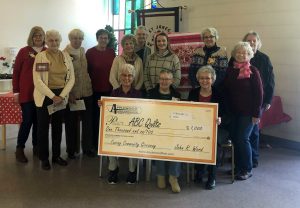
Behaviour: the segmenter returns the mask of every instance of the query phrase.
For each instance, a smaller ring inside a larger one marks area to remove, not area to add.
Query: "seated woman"
[[[133,84],[135,78],[136,72],[136,71],[133,65],[129,64],[125,64],[120,67],[120,87],[112,91],[111,96],[114,97],[138,98],[142,98],[142,93],[138,90],[134,89]],[[118,166],[119,166],[118,162],[117,157],[109,157],[109,166],[108,183],[111,184],[116,184],[118,181],[118,174],[119,170]],[[129,170],[127,178],[127,184],[132,184],[136,183],[136,173],[137,159],[134,159],[130,158],[129,161]],[[101,106],[101,102],[99,99],[98,103],[99,107]]]
[[[223,108],[223,101],[222,97],[216,87],[212,87],[216,79],[216,73],[214,69],[209,65],[207,65],[202,67],[198,70],[196,74],[196,78],[198,81],[200,86],[190,91],[188,98],[189,101],[200,102],[206,102],[219,103],[219,116],[222,114]],[[216,185],[215,183],[216,177],[216,165],[208,165],[207,169],[208,171],[208,179],[205,187],[209,190],[214,189]],[[202,176],[204,171],[204,165],[196,165],[196,181],[202,181]],[[218,143],[222,143],[222,141],[226,136],[226,130],[218,129]],[[218,124],[222,123],[220,116],[218,119]]]
[[[66,110],[59,110],[50,115],[47,107],[51,105],[58,106],[66,105],[69,93],[73,86],[75,81],[74,70],[71,58],[68,53],[60,51],[59,48],[61,41],[61,36],[59,32],[55,30],[46,31],[45,41],[48,48],[44,51],[37,54],[35,60],[33,68],[34,94],[34,100],[37,107],[37,120],[38,126],[37,133],[39,153],[39,158],[42,163],[42,169],[47,170],[51,169],[49,161],[49,140],[48,136],[49,130],[49,123],[51,123],[52,129],[52,162],[62,166],[66,166],[68,162],[60,157],[61,152],[62,124],[64,112]]]
[[[172,100],[179,100],[180,98],[180,94],[171,86],[173,82],[173,74],[171,70],[166,70],[164,69],[160,71],[159,76],[159,83],[156,87],[149,91],[149,96],[151,99]],[[166,188],[166,179],[165,181],[166,173],[166,166],[168,166],[169,182],[174,193],[178,193],[181,191],[177,178],[179,177],[181,169],[181,163],[177,162],[155,161],[156,162],[157,172],[157,184],[160,189],[162,189]]]

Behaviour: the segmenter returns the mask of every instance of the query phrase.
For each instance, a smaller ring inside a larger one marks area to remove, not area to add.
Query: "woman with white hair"
[[[192,57],[192,61],[189,68],[189,79],[191,84],[193,88],[194,88],[200,85],[196,78],[196,74],[199,68],[206,65],[211,65],[215,69],[216,75],[216,79],[214,83],[214,87],[219,87],[225,76],[226,70],[228,66],[228,59],[226,49],[225,47],[220,47],[217,45],[217,41],[219,38],[218,31],[214,28],[206,28],[201,32],[203,43],[204,41],[205,47],[196,49]]]
[[[219,126],[221,123],[221,118],[225,112],[224,101],[222,93],[215,87],[213,85],[216,79],[216,74],[214,69],[210,65],[206,65],[197,70],[196,77],[199,83],[199,87],[192,89],[189,93],[188,100],[195,102],[203,102],[218,103],[218,116],[217,121]],[[204,187],[208,190],[214,189],[216,185],[216,165],[207,165],[208,175],[208,179]],[[202,182],[202,178],[204,174],[204,170],[205,166],[196,164],[195,167],[196,172],[195,177],[195,182],[200,183]],[[227,131],[219,127],[218,129],[217,142],[218,146],[224,143],[225,140],[228,135]]]
[[[69,95],[69,102],[75,104],[77,100],[83,100],[85,106],[85,110],[79,111],[73,111],[67,110],[65,115],[66,139],[68,158],[75,159],[75,152],[80,152],[80,141],[77,141],[76,138],[80,139],[80,135],[76,135],[75,129],[78,129],[80,133],[80,122],[78,116],[80,112],[82,123],[82,149],[84,153],[89,152],[93,152],[93,145],[92,141],[93,137],[92,121],[91,119],[93,116],[92,108],[93,102],[92,93],[93,95],[91,80],[88,73],[87,65],[87,61],[84,48],[81,45],[84,38],[84,34],[81,30],[77,29],[72,29],[68,35],[70,42],[66,47],[64,51],[68,53],[72,58],[75,76],[75,83]]]
[[[232,52],[232,57],[234,57],[233,67],[228,67],[224,81],[224,90],[231,113],[231,123],[230,132],[231,138],[235,147],[235,156],[236,178],[239,180],[246,180],[252,176],[252,148],[249,137],[254,127],[258,124],[261,114],[260,108],[261,109],[263,98],[263,91],[261,79],[258,70],[250,64],[250,60],[253,56],[253,50],[248,42],[238,42],[235,46]]]
[[[263,92],[263,100],[262,109],[263,111],[267,111],[271,106],[271,102],[273,97],[275,84],[273,69],[273,67],[269,57],[265,54],[258,49],[260,49],[262,45],[261,40],[257,32],[253,31],[249,31],[244,37],[242,41],[249,42],[254,54],[253,58],[250,61],[251,65],[255,66],[258,70],[260,74],[262,81],[264,94]],[[252,158],[253,166],[255,169],[258,165],[259,151],[259,129],[257,125],[250,137],[251,142],[252,146]]]
[[[119,74],[120,86],[112,91],[111,96],[114,97],[138,98],[142,98],[142,94],[140,90],[136,90],[133,86],[134,81],[137,73],[133,65],[129,64],[124,64],[120,67]],[[119,180],[118,176],[119,168],[118,159],[119,158],[110,156],[109,159],[109,164],[108,168],[109,170],[108,179],[107,179],[109,184],[116,184]],[[129,161],[129,169],[126,181],[128,185],[129,184],[132,184],[136,183],[136,176],[137,159],[130,158]],[[101,105],[101,101],[98,101],[99,108]]]
[[[49,161],[49,140],[48,136],[49,130],[49,124],[51,120],[52,134],[52,163],[65,166],[69,163],[60,157],[61,150],[60,149],[62,134],[62,124],[64,112],[68,99],[68,96],[74,84],[75,79],[73,66],[71,58],[68,53],[60,51],[59,48],[61,41],[61,36],[59,32],[55,30],[50,30],[46,32],[45,39],[46,45],[49,47],[45,51],[38,53],[35,59],[33,68],[34,92],[34,100],[37,107],[37,118],[38,128],[37,132],[39,152],[39,158],[42,163],[42,169],[47,170],[51,169]],[[63,110],[59,110],[51,114],[49,108],[50,105]]]

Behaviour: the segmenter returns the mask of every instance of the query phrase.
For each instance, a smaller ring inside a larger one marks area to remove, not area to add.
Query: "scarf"
[[[248,62],[238,62],[234,61],[234,68],[239,69],[240,69],[239,74],[237,78],[237,79],[241,79],[250,78],[250,76],[252,73],[250,69],[250,64],[249,60]]]
[[[137,58],[138,57],[137,54],[133,53],[132,56],[129,56],[123,52],[121,56],[125,59],[126,63],[133,65],[134,65],[135,61]]]

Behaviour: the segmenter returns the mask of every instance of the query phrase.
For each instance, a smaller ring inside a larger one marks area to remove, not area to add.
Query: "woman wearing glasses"
[[[193,56],[192,57],[192,62],[189,69],[189,79],[193,88],[194,88],[200,85],[196,78],[196,74],[199,68],[206,65],[211,65],[214,69],[216,72],[216,79],[214,83],[214,87],[219,87],[220,83],[221,83],[225,76],[226,69],[228,65],[228,61],[226,49],[225,47],[219,47],[217,44],[217,40],[219,39],[218,32],[215,28],[206,28],[201,33],[203,41],[205,45],[203,48],[200,48],[195,51]]]

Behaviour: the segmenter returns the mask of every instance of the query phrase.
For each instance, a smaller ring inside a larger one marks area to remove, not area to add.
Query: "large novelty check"
[[[126,157],[154,159],[160,160],[179,161],[209,164],[216,164],[216,146],[217,124],[216,122],[218,105],[210,103],[187,102],[139,99],[102,97],[102,104],[100,117],[99,142],[98,155],[104,155]]]

